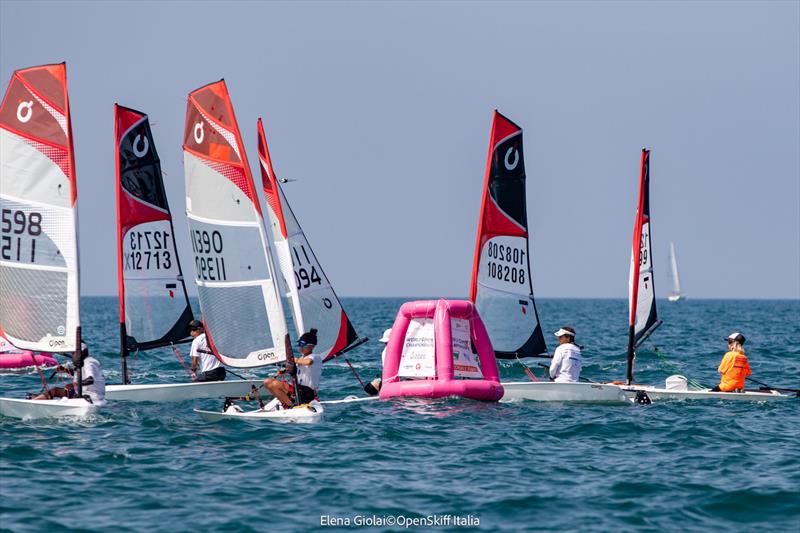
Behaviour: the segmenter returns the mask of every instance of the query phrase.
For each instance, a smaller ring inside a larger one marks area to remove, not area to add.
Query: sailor
[[[718,368],[718,372],[722,375],[720,383],[711,390],[717,392],[743,392],[745,384],[746,377],[752,374],[743,346],[746,339],[740,332],[734,332],[725,339],[728,344],[728,351],[724,356]]]
[[[189,331],[190,335],[193,339],[190,350],[191,362],[191,371],[192,381],[197,382],[202,382],[221,381],[225,380],[226,374],[225,368],[209,348],[203,324],[197,320],[192,320],[189,324]],[[199,366],[200,374],[197,374],[198,362]]]
[[[81,342],[81,358],[83,363],[81,375],[82,377],[82,392],[85,398],[87,395],[94,404],[105,401],[105,381],[99,361],[90,355],[87,345]],[[35,400],[49,399],[61,397],[73,398],[77,396],[78,385],[77,378],[77,374],[72,367],[66,367],[58,364],[57,370],[66,372],[73,377],[73,382],[67,385],[63,388],[58,387],[50,389],[42,394],[34,398]]]
[[[297,343],[301,356],[294,358],[294,362],[297,367],[297,391],[294,391],[294,386],[280,379],[270,378],[265,379],[264,385],[281,403],[284,408],[291,408],[293,403],[293,397],[297,396],[298,404],[307,404],[316,398],[321,376],[323,363],[320,355],[312,353],[317,343],[317,329],[312,329],[301,336]],[[285,372],[281,371],[279,375]]]
[[[385,345],[381,354],[381,360],[382,366],[385,362],[385,359],[387,347],[392,329],[390,328],[384,331],[383,335],[379,341]]]
[[[553,334],[558,338],[560,344],[555,350],[549,370],[550,380],[561,383],[573,383],[579,381],[582,364],[580,347],[575,344],[575,328],[568,326],[563,326]]]

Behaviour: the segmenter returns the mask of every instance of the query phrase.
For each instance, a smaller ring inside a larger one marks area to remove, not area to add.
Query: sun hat
[[[557,337],[560,337],[566,335],[570,336],[574,338],[576,335],[574,328],[573,328],[569,326],[563,326],[553,334]]]
[[[742,334],[738,332],[735,332],[731,334],[724,340],[726,340],[730,342],[737,342],[740,344],[744,344],[746,340],[746,338]]]
[[[388,328],[383,332],[383,336],[380,338],[379,342],[386,343],[388,343],[392,329]]]
[[[198,320],[194,320],[190,321],[188,325],[188,328],[190,331],[204,328],[204,326],[202,322]]]

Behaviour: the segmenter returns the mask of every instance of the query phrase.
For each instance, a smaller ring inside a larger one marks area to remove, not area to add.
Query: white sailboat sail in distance
[[[670,242],[670,268],[672,283],[672,291],[668,297],[669,302],[676,302],[681,300],[685,300],[685,296],[681,290],[680,280],[677,265],[677,261],[674,243]]]

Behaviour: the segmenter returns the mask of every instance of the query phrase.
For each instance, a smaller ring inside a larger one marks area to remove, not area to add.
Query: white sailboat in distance
[[[672,291],[668,297],[668,301],[675,302],[686,299],[686,296],[682,293],[681,289],[674,243],[670,241],[670,267],[672,282]]]

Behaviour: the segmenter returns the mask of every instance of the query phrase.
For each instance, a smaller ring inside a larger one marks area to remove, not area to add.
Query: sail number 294
[[[489,259],[486,265],[488,277],[507,282],[522,284],[526,283],[526,273],[527,269],[526,250],[517,247],[490,242],[487,245],[486,253]]]

